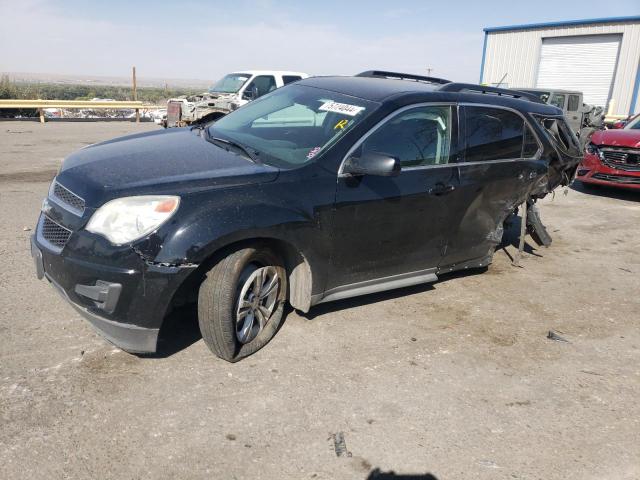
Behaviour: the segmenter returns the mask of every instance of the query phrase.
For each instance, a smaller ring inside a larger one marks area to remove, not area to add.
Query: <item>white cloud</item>
[[[365,37],[331,25],[298,22],[278,13],[276,4],[265,0],[264,11],[275,10],[261,21],[248,24],[241,20],[217,22],[215,16],[200,18],[190,8],[183,18],[168,18],[165,25],[149,24],[141,20],[139,24],[118,24],[101,19],[81,20],[67,16],[62,10],[40,0],[27,0],[12,2],[0,1],[4,24],[0,34],[0,70],[124,76],[134,64],[142,77],[214,79],[229,71],[248,68],[297,70],[315,74],[350,74],[373,68],[404,71],[425,74],[427,66],[433,68],[432,75],[473,82],[477,79],[481,53],[481,33],[448,32],[406,32],[391,25],[385,31],[402,33],[371,33]],[[388,22],[401,24],[401,15],[395,10]]]

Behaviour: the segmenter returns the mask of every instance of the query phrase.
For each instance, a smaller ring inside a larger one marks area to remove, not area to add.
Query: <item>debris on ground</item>
[[[376,469],[372,470],[366,480],[381,480],[404,479],[411,480],[409,479],[424,480],[438,480],[435,476],[429,473],[423,474],[406,475],[402,475],[396,474],[393,470],[386,472],[381,471],[379,468],[374,468]]]
[[[548,335],[547,333],[547,338],[551,340],[562,342],[570,343],[569,341],[552,330],[549,330]]]
[[[347,457],[351,457],[352,453],[347,450],[346,444],[343,432],[338,432],[330,435],[329,439],[333,439],[333,446],[337,457],[341,457],[343,456]]]

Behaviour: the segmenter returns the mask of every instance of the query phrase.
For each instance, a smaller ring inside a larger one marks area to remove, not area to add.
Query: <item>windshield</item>
[[[542,91],[532,90],[521,89],[523,92],[532,94],[536,96],[546,103],[548,102],[550,96],[550,92],[546,91]]]
[[[229,74],[219,80],[213,85],[208,89],[209,93],[236,93],[246,82],[251,76],[250,74],[236,73],[232,74]]]
[[[222,138],[239,144],[255,153],[259,161],[284,168],[298,167],[307,163],[327,150],[351,129],[374,111],[379,104],[362,99],[312,87],[291,84],[264,96],[227,115],[208,128],[209,138]]]
[[[640,115],[638,115],[627,124],[624,128],[625,129],[631,129],[640,130]]]

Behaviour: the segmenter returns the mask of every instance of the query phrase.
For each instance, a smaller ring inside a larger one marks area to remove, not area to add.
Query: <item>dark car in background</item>
[[[256,351],[273,337],[283,320],[285,302],[303,313],[319,303],[437,280],[442,273],[487,266],[503,234],[503,223],[523,201],[533,202],[573,178],[580,151],[559,109],[521,92],[386,72],[367,72],[354,77],[319,77],[301,80],[264,96],[207,127],[181,128],[128,136],[90,146],[68,156],[52,184],[32,240],[32,251],[39,277],[45,277],[110,341],[130,352],[155,352],[159,332],[167,313],[177,306],[196,301],[201,332],[210,350],[225,360],[236,361]]]
[[[621,129],[601,130],[594,132],[585,148],[584,157],[578,169],[576,178],[581,182],[590,185],[598,185],[629,189],[640,190],[640,116],[636,116]]]

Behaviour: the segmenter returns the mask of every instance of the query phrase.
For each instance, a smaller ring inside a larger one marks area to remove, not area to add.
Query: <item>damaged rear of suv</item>
[[[31,243],[38,276],[46,279],[110,341],[130,352],[155,352],[164,319],[174,306],[195,301],[201,333],[211,351],[229,362],[251,355],[270,341],[282,324],[286,303],[305,313],[318,303],[438,280],[441,273],[490,265],[507,217],[525,201],[531,210],[531,225],[547,243],[534,208],[535,201],[572,179],[581,153],[559,110],[523,93],[432,78],[373,71],[353,77],[320,77],[305,79],[276,90],[208,126],[138,134],[87,147],[69,156],[52,184]]]

